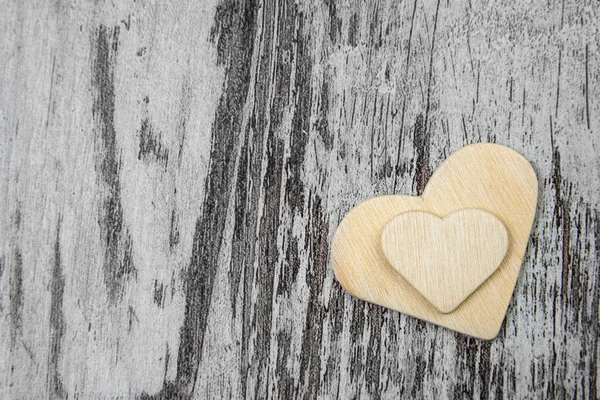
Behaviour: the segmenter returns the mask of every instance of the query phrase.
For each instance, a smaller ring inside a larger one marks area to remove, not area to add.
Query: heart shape
[[[332,241],[332,258],[335,275],[342,286],[351,294],[361,299],[482,339],[491,339],[497,335],[505,315],[519,272],[535,214],[537,199],[537,180],[531,165],[517,152],[507,147],[494,144],[473,144],[465,147],[454,153],[442,164],[429,181],[422,196],[408,196],[392,195],[376,197],[363,202],[351,210],[340,223]],[[509,242],[506,255],[498,269],[451,313],[441,313],[408,282],[390,266],[383,253],[381,239],[384,227],[395,217],[402,213],[410,211],[425,211],[443,217],[463,209],[473,208],[488,211],[499,219],[508,230]]]
[[[457,307],[486,280],[498,268],[506,253],[508,246],[508,234],[502,222],[488,212],[476,209],[464,209],[451,214],[442,219],[431,213],[416,211],[403,213],[393,219],[384,228],[381,240],[383,253],[392,267],[442,313],[449,313]]]

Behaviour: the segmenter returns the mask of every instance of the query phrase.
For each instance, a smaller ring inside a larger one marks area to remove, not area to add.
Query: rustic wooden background
[[[297,398],[595,398],[599,397],[600,141],[600,5],[599,1],[428,1],[420,0],[290,1],[228,0],[188,2],[0,0],[0,398]],[[329,257],[329,244],[339,220],[354,205],[373,196],[392,193],[418,194],[431,173],[451,152],[473,142],[500,142],[517,150],[532,162],[540,182],[538,216],[515,293],[499,338],[485,343],[349,297],[335,280]]]

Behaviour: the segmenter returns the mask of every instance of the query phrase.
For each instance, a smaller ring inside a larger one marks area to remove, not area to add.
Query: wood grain
[[[316,397],[363,398],[597,398],[599,393],[600,145],[600,35],[597,29],[600,5],[596,1],[518,2],[364,1],[282,2],[246,0],[147,2],[132,1],[96,2],[2,0],[0,22],[0,398],[312,398]],[[421,194],[432,172],[453,151],[474,142],[496,142],[514,148],[533,164],[540,183],[536,223],[506,320],[497,339],[484,343],[351,298],[336,282],[329,263],[331,236],[345,213],[365,199],[384,194]]]
[[[441,312],[448,313],[454,310],[497,270],[505,256],[508,248],[508,233],[502,222],[489,212],[476,209],[464,209],[442,218],[430,213],[412,211],[401,214],[388,223],[383,230],[381,241],[381,247],[390,265],[436,308]],[[509,288],[511,295],[514,287]]]

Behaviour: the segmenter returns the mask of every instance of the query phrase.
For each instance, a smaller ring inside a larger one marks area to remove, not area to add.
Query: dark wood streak
[[[347,41],[350,46],[355,47],[357,46],[358,28],[359,20],[359,16],[355,12],[351,17],[350,19],[348,31],[348,37]]]
[[[321,380],[320,376],[321,366],[321,345],[323,330],[323,325],[325,317],[325,306],[320,298],[323,288],[329,256],[328,229],[328,222],[323,212],[324,206],[320,197],[311,197],[308,207],[310,211],[310,219],[307,228],[307,233],[310,265],[307,271],[306,281],[309,286],[309,294],[308,305],[302,339],[302,345],[300,359],[301,374],[300,383],[304,389],[303,398],[312,399],[317,397],[321,388]]]
[[[1,254],[0,257],[0,280],[2,280],[6,266],[6,256],[3,254]],[[2,300],[0,300],[0,313],[4,311],[4,304]]]
[[[181,161],[187,133],[187,126],[191,111],[190,107],[192,87],[188,77],[185,77],[182,86],[181,90],[179,114],[177,118],[177,123],[176,132],[179,144],[177,162],[178,160],[178,166],[181,166]]]
[[[17,342],[22,334],[22,326],[23,300],[24,296],[23,289],[23,260],[20,245],[14,240],[12,244],[10,265],[9,286],[9,305],[10,327],[10,348],[11,354],[14,350]],[[15,235],[17,237],[22,224],[21,206],[17,203],[16,209],[11,219],[14,227]]]
[[[310,82],[312,67],[311,58],[309,53],[310,33],[305,31],[305,24],[304,15],[300,13],[293,6],[288,31],[282,31],[283,40],[287,42],[284,46],[291,50],[294,41],[296,45],[296,52],[293,56],[296,67],[295,81],[289,82],[286,90],[291,91],[294,96],[294,112],[289,140],[290,154],[286,162],[285,204],[288,216],[291,220],[287,229],[286,238],[287,246],[283,269],[279,281],[278,295],[289,295],[297,279],[300,265],[300,259],[299,254],[301,246],[300,239],[293,234],[292,227],[294,219],[302,216],[304,212],[304,205],[305,199],[303,182],[301,178],[302,167],[305,159],[308,140],[308,132],[310,128],[310,111],[312,100],[312,92]],[[291,20],[298,21],[298,30],[292,30]]]
[[[283,158],[283,143],[276,135],[282,107],[286,99],[274,79],[277,73],[271,69],[273,59],[277,57],[277,50],[272,47],[278,32],[275,29],[278,17],[275,13],[272,4],[265,4],[265,9],[261,17],[261,41],[257,49],[260,55],[257,61],[255,78],[251,84],[254,88],[253,108],[248,139],[250,147],[250,165],[252,169],[241,173],[247,180],[246,184],[255,187],[251,194],[251,199],[245,212],[250,223],[242,241],[248,241],[255,236],[258,228],[258,235],[250,247],[256,256],[252,263],[244,265],[244,302],[248,300],[249,295],[256,296],[255,305],[244,304],[243,340],[241,357],[242,375],[242,392],[244,396],[267,396],[269,386],[268,363],[261,355],[270,353],[272,343],[270,338],[273,313],[273,296],[275,273],[278,261],[277,229],[280,221],[280,195]],[[269,93],[275,84],[275,96],[272,100]],[[262,209],[262,217],[256,216],[258,209]],[[267,165],[263,168],[263,160],[266,155]],[[285,73],[280,79],[285,80]]]
[[[185,312],[183,324],[181,328],[177,364],[177,374],[174,382],[165,382],[162,390],[154,398],[192,397],[196,381],[215,277],[218,267],[218,257],[221,248],[229,195],[233,188],[232,182],[234,173],[236,137],[233,133],[240,132],[242,111],[249,84],[249,60],[252,53],[255,11],[253,2],[248,2],[235,9],[230,8],[231,4],[225,3],[219,6],[215,19],[215,27],[212,35],[213,39],[217,38],[218,62],[224,65],[226,70],[226,89],[219,102],[212,131],[209,171],[205,184],[205,195],[202,206],[202,213],[196,222],[190,263],[185,275]]]
[[[178,226],[178,219],[179,219],[176,213],[175,209],[173,209],[171,213],[171,217],[169,235],[169,246],[170,250],[172,250],[179,244],[180,240],[180,234]]]
[[[367,350],[365,368],[365,379],[367,383],[367,391],[372,399],[380,399],[382,394],[380,387],[381,373],[381,353],[382,329],[383,315],[386,311],[381,306],[369,305],[368,316],[368,324],[370,327],[370,332]]]
[[[429,70],[427,83],[426,106],[424,115],[418,114],[414,129],[414,141],[415,149],[418,155],[416,163],[415,185],[418,195],[422,194],[431,175],[430,165],[429,164],[431,140],[430,123],[431,96],[432,92],[432,80],[434,75],[433,68],[434,52],[439,9],[440,5],[440,0],[438,0],[436,7],[434,19],[434,24],[431,42]]]
[[[95,90],[95,96],[93,100],[93,113],[95,125],[95,131],[97,163],[96,170],[100,186],[103,193],[99,210],[99,222],[104,248],[104,278],[109,299],[114,305],[122,298],[124,286],[129,278],[136,273],[132,258],[132,239],[123,221],[123,214],[121,194],[120,171],[121,166],[120,155],[116,138],[115,121],[115,96],[114,67],[118,48],[119,28],[108,29],[105,25],[100,25],[94,38],[95,52],[92,68],[93,75],[92,85]]]
[[[329,321],[328,327],[333,337],[337,338],[342,334],[344,322],[344,315],[345,301],[346,297],[340,284],[336,281],[333,285],[329,300],[326,310]],[[336,389],[331,391],[335,393],[335,397],[339,397],[339,383],[336,385],[337,372],[342,354],[342,350],[339,345],[334,345],[327,361],[324,373],[323,386]]]
[[[65,398],[66,394],[59,369],[59,364],[62,351],[64,334],[66,330],[64,313],[63,308],[63,298],[64,294],[65,280],[62,269],[60,235],[61,221],[60,217],[56,229],[56,238],[54,246],[54,264],[53,262],[50,290],[51,295],[50,306],[50,346],[48,362],[48,370],[47,385],[50,398],[55,399]]]
[[[161,140],[160,134],[155,131],[149,117],[145,117],[140,123],[139,136],[139,146],[138,159],[147,161],[151,160],[163,165],[166,168],[169,156],[168,150],[164,149]]]
[[[353,343],[360,343],[362,340],[365,333],[365,315],[368,305],[353,298],[352,299],[352,313],[350,321],[350,336]],[[357,380],[359,378],[362,371],[363,359],[363,346],[353,346],[350,354],[351,360],[350,365],[350,376],[353,380]]]
[[[426,128],[423,114],[419,114],[416,119],[414,126],[414,141],[415,151],[417,155],[415,168],[414,183],[415,189],[418,195],[422,194],[431,175],[430,162],[430,152],[431,140]]]
[[[264,197],[263,214],[260,222],[259,231],[258,265],[256,273],[257,278],[254,285],[256,289],[256,300],[250,326],[255,332],[254,351],[250,360],[253,369],[257,369],[251,373],[256,374],[256,385],[251,392],[260,397],[268,395],[269,379],[267,372],[269,367],[268,359],[262,355],[271,353],[271,334],[273,314],[274,290],[275,273],[278,268],[280,252],[277,237],[280,224],[280,217],[279,213],[280,203],[281,176],[283,167],[284,146],[282,141],[274,137],[275,133],[271,130],[267,142],[267,152],[269,159],[265,172],[264,183],[265,192]],[[261,375],[266,377],[261,379]]]
[[[12,255],[11,272],[9,284],[10,286],[10,335],[11,349],[13,349],[16,345],[20,335],[22,335],[22,312],[24,294],[23,287],[23,263],[21,250],[18,245],[15,245]]]
[[[560,237],[561,291],[556,293],[554,315],[560,311],[563,337],[558,336],[566,345],[571,337],[583,336],[579,367],[581,373],[590,372],[586,378],[589,392],[580,394],[589,397],[596,386],[596,375],[593,371],[597,371],[598,359],[591,355],[598,354],[600,327],[599,310],[600,298],[598,278],[590,279],[590,271],[581,269],[580,265],[586,257],[594,257],[599,261],[600,252],[599,237],[600,225],[597,211],[581,200],[573,200],[571,196],[571,185],[563,179],[561,164],[561,155],[557,146],[553,147],[551,183],[554,189],[555,201],[554,211],[556,228]],[[561,385],[566,370],[564,360],[568,355],[566,347],[562,346],[557,349],[551,365],[553,370],[547,395],[557,392],[559,396],[569,396]],[[551,132],[553,146],[555,132]],[[587,232],[593,232],[592,237],[587,237]],[[552,121],[550,117],[550,125],[552,130]],[[600,267],[596,261],[596,268]],[[572,209],[571,204],[575,205]]]

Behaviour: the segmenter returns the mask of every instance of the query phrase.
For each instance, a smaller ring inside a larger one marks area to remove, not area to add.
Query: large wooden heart
[[[358,298],[482,339],[492,339],[497,335],[505,315],[519,272],[535,214],[537,199],[537,180],[531,165],[520,155],[512,149],[497,144],[475,144],[460,149],[444,162],[431,178],[421,197],[392,195],[378,197],[366,201],[352,209],[341,222],[333,238],[332,249],[333,266],[337,279],[346,290]],[[477,209],[489,212],[501,221],[508,233],[508,248],[501,264],[494,273],[465,300],[450,313],[442,313],[425,298],[390,265],[382,250],[381,239],[384,227],[397,216],[408,211],[424,211],[443,218],[462,209]]]

